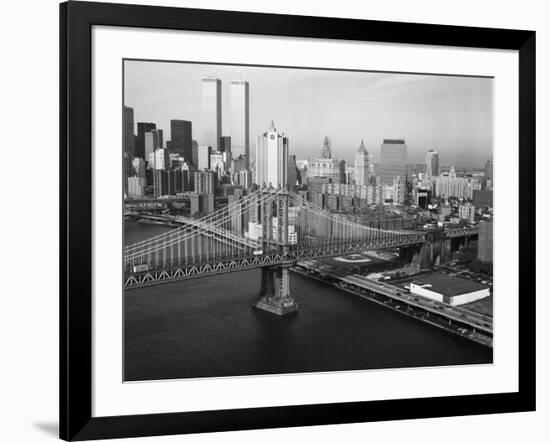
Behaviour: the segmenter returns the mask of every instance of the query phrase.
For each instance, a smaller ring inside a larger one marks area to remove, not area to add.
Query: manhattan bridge
[[[127,290],[211,275],[257,268],[261,270],[261,282],[260,295],[255,306],[280,315],[297,310],[297,305],[290,292],[289,285],[289,268],[299,260],[338,256],[362,251],[421,246],[430,242],[429,233],[422,231],[399,231],[375,229],[348,220],[342,215],[326,211],[288,190],[264,188],[245,195],[240,199],[198,220],[185,217],[175,217],[181,226],[170,231],[126,246],[124,250],[124,285]],[[477,234],[477,229],[445,233],[447,238],[464,237]]]

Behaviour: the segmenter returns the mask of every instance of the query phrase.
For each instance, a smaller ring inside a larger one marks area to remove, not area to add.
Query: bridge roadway
[[[488,335],[492,340],[493,330],[493,317],[475,312],[469,310],[459,306],[452,306],[436,301],[416,296],[404,289],[383,282],[370,280],[364,276],[355,274],[342,276],[344,275],[338,273],[325,270],[320,270],[315,267],[315,262],[306,262],[297,263],[299,267],[311,272],[315,272],[321,275],[329,276],[339,281],[339,285],[343,288],[352,288],[366,290],[381,295],[389,299],[426,312],[430,314],[442,317],[454,322],[466,325],[474,330],[481,331]]]
[[[194,257],[185,261],[164,261],[158,266],[153,265],[142,271],[134,271],[131,263],[127,263],[125,274],[125,287],[129,289],[172,282],[215,274],[231,272],[256,268],[291,264],[301,260],[345,255],[362,251],[411,246],[427,242],[427,233],[423,231],[413,232],[405,235],[377,238],[367,238],[363,241],[344,242],[334,242],[331,237],[326,241],[314,239],[310,244],[302,244],[298,247],[289,246],[288,251],[276,250],[264,250],[257,254],[247,239],[226,230],[220,230],[205,223],[185,217],[168,215],[157,215],[126,211],[125,216],[136,217],[154,222],[175,225],[181,224],[195,226],[206,234],[213,235],[220,239],[225,237],[234,241],[239,238],[241,247],[245,246],[247,250],[240,250],[237,256],[208,256],[204,259]],[[463,236],[477,234],[476,229],[460,229]],[[456,230],[453,236],[457,236]]]

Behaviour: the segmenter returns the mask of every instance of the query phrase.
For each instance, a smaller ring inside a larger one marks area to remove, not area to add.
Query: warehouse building
[[[433,274],[414,280],[410,285],[410,292],[415,295],[421,296],[453,306],[461,305],[476,301],[490,296],[489,287],[472,281],[443,274]]]

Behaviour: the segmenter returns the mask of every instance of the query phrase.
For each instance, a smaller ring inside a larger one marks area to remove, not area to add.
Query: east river
[[[251,270],[126,291],[125,296],[125,381],[326,371],[489,363],[493,360],[491,349],[400,314],[382,306],[291,272],[291,292],[299,304],[299,313],[282,318],[251,307],[260,287],[260,270]],[[166,231],[171,227],[126,222],[125,227],[125,242],[129,244]]]

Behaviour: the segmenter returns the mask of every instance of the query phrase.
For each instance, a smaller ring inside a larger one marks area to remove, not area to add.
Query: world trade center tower
[[[235,159],[242,155],[245,160],[245,168],[249,170],[249,83],[245,81],[232,81],[230,86],[231,108],[231,145],[232,155]]]
[[[221,97],[221,80],[214,78],[203,78],[201,86],[202,98],[202,128],[203,132],[202,141],[202,145],[209,146],[217,150],[220,140],[222,128],[222,118],[221,114],[222,110]]]

